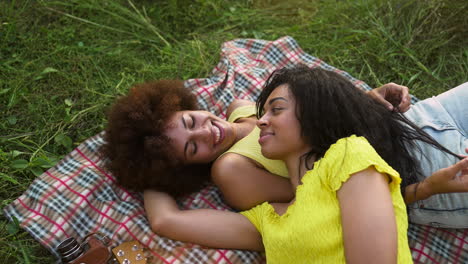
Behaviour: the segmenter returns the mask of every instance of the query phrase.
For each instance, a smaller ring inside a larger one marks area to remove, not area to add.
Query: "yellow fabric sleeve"
[[[267,202],[261,203],[263,204],[258,205],[253,208],[246,211],[240,212],[243,216],[244,216],[256,227],[257,231],[261,234],[263,234],[263,222],[265,215],[267,212],[269,206],[270,206]]]
[[[320,164],[320,166],[326,166],[329,172],[326,181],[331,189],[336,192],[340,189],[343,183],[347,181],[352,174],[359,172],[373,166],[379,173],[387,174],[390,178],[390,189],[398,188],[401,181],[400,175],[381,158],[365,137],[357,137],[353,135],[353,136],[341,139],[331,146],[327,153],[332,153],[334,154],[323,158],[326,164]]]

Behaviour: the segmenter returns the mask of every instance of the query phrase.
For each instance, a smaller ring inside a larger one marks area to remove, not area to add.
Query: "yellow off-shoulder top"
[[[405,204],[400,191],[400,185],[401,179],[398,173],[383,160],[365,138],[353,136],[341,139],[331,146],[322,159],[314,163],[314,169],[307,172],[302,179],[302,184],[297,187],[295,202],[289,206],[286,212],[281,216],[277,214],[271,204],[266,202],[247,211],[240,212],[253,223],[262,236],[268,263],[345,263],[345,258],[339,202],[336,193],[351,175],[372,166],[378,171],[387,174],[391,179],[389,185],[397,224],[398,236],[398,263],[412,263],[407,237],[408,224]]]

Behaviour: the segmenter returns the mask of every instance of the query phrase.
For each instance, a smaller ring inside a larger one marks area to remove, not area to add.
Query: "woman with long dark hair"
[[[371,99],[338,74],[320,69],[310,69],[305,66],[276,71],[270,78],[257,103],[260,134],[259,142],[263,156],[275,160],[281,160],[286,164],[295,195],[290,203],[264,203],[240,214],[231,212],[204,209],[198,210],[180,211],[172,198],[164,193],[145,191],[145,206],[154,230],[173,239],[192,242],[212,247],[265,250],[269,263],[293,263],[314,261],[328,263],[359,262],[377,263],[412,262],[407,242],[407,219],[406,210],[399,186],[412,184],[421,172],[417,159],[411,156],[410,152],[417,148],[415,142],[421,141],[455,156],[410,122],[400,114],[388,111],[385,107]],[[468,164],[468,158],[457,164],[455,173],[459,171],[466,177]],[[163,217],[157,219],[150,219],[156,212]],[[408,176],[403,182],[398,171]]]

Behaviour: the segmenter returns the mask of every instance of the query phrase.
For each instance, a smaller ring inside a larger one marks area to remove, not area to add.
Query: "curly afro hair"
[[[197,110],[196,98],[189,90],[185,88],[182,81],[174,80],[161,80],[134,85],[128,94],[118,99],[111,108],[108,114],[108,124],[104,135],[105,143],[100,150],[101,154],[107,160],[106,167],[116,178],[120,185],[134,191],[142,191],[146,189],[154,189],[165,192],[177,198],[200,189],[209,179],[210,164],[192,164],[186,165],[172,155],[170,139],[164,135],[170,117],[177,111],[190,110]]]

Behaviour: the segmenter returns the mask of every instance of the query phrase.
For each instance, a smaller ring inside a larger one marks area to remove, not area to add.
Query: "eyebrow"
[[[188,146],[188,142],[186,142],[184,148],[184,158],[187,159],[187,152]],[[182,115],[181,119],[184,127],[186,130],[187,126],[184,118]]]
[[[286,98],[282,97],[274,97],[276,98],[272,98],[268,103],[270,105],[274,102],[279,100],[283,100],[287,102],[288,100]]]

